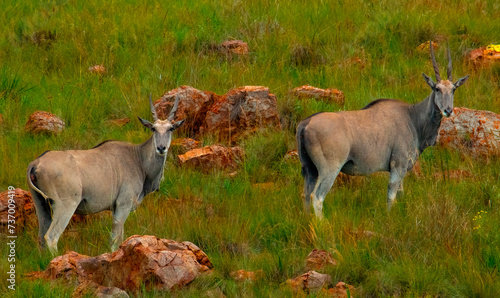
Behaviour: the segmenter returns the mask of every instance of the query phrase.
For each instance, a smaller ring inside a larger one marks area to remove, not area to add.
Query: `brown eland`
[[[423,74],[424,79],[431,89],[431,94],[421,102],[412,105],[395,99],[379,99],[370,103],[362,109],[357,111],[327,112],[314,114],[299,123],[296,136],[299,156],[302,166],[302,174],[304,178],[304,208],[310,213],[310,203],[312,199],[315,213],[318,218],[323,218],[323,203],[337,176],[341,172],[350,175],[367,175],[380,171],[390,172],[387,196],[387,204],[390,209],[398,193],[403,191],[402,180],[426,147],[434,145],[442,118],[451,116],[453,109],[454,91],[468,79],[468,75],[452,83],[452,64],[450,51],[448,46],[448,55],[447,80],[441,79],[431,43],[430,52],[436,79],[436,83],[428,76]]]
[[[136,208],[147,194],[157,190],[163,177],[164,168],[167,152],[170,145],[172,132],[183,124],[184,120],[174,122],[175,114],[179,100],[178,96],[167,120],[158,119],[150,96],[149,101],[154,123],[148,121],[138,117],[141,123],[154,133],[144,144],[136,145],[119,141],[106,141],[88,150],[47,151],[30,163],[27,170],[27,179],[34,202],[39,223],[39,241],[43,247],[47,246],[52,254],[57,254],[57,242],[68,224],[73,214],[91,214],[111,209],[113,218],[111,238],[111,250],[116,250],[118,246],[123,240],[123,226],[130,212]]]

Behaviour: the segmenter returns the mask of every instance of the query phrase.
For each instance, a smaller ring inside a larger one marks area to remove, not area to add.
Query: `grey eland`
[[[399,191],[403,191],[402,180],[413,166],[424,149],[435,144],[442,117],[450,117],[453,112],[454,91],[468,79],[468,75],[452,83],[452,62],[449,47],[447,52],[448,56],[447,80],[441,80],[431,41],[430,52],[436,79],[436,83],[428,76],[423,74],[424,79],[431,89],[431,94],[421,102],[412,105],[395,99],[379,99],[370,103],[361,110],[351,111],[317,113],[298,123],[296,135],[299,156],[302,166],[302,174],[304,178],[304,208],[310,213],[310,203],[312,199],[315,215],[319,218],[323,218],[322,208],[325,197],[340,172],[350,175],[367,175],[380,171],[386,171],[390,173],[387,197],[387,204],[390,209]]]
[[[171,141],[172,132],[183,124],[184,120],[174,122],[175,115],[178,105],[178,96],[167,120],[159,120],[149,95],[150,109],[154,119],[153,123],[138,117],[141,123],[154,133],[144,144],[136,145],[119,141],[106,141],[88,150],[47,151],[30,163],[27,170],[27,179],[32,197],[34,202],[39,223],[39,240],[42,246],[47,246],[52,254],[57,254],[57,245],[59,238],[67,226],[73,214],[91,214],[111,209],[113,218],[111,241],[111,249],[115,250],[123,240],[123,226],[130,212],[138,206],[146,195],[158,189],[163,176],[166,157]]]

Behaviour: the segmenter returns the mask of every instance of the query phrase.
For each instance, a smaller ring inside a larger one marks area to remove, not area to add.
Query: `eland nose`
[[[160,154],[164,154],[166,150],[166,147],[163,145],[161,145],[157,147],[157,152]]]
[[[453,111],[453,109],[451,108],[446,108],[444,112],[445,112],[445,116],[449,117],[450,116],[452,115]]]

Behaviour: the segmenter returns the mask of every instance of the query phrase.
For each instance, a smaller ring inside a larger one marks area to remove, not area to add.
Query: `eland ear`
[[[178,121],[174,123],[173,123],[171,131],[175,130],[184,124],[185,120],[185,119]]]
[[[430,77],[423,73],[422,74],[424,78],[424,79],[429,86],[434,90],[436,86],[436,84]]]
[[[146,120],[141,118],[142,117],[138,117],[138,118],[142,125],[143,125],[148,128],[148,129],[152,131],[154,130],[153,125],[152,123]]]
[[[466,82],[470,75],[466,75],[468,76],[465,76],[459,79],[454,83],[453,84],[455,88],[457,88]]]

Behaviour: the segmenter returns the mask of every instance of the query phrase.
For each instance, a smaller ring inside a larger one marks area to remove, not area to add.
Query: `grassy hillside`
[[[467,53],[477,47],[500,43],[500,4],[496,1],[424,1],[204,1],[88,1],[0,1],[0,114],[4,115],[0,129],[0,192],[11,186],[27,189],[24,173],[29,162],[47,149],[88,149],[108,138],[140,143],[150,135],[136,120],[136,116],[149,117],[147,93],[157,98],[170,89],[185,85],[222,94],[233,88],[246,85],[266,85],[277,97],[284,131],[263,130],[240,143],[248,153],[235,178],[224,172],[203,173],[178,167],[170,154],[160,192],[148,196],[125,224],[125,235],[144,234],[195,243],[205,251],[215,266],[215,272],[172,295],[198,297],[212,290],[220,290],[227,296],[271,297],[292,295],[281,283],[305,272],[304,259],[313,248],[326,249],[338,260],[338,266],[326,270],[334,282],[343,281],[356,287],[363,296],[433,296],[494,297],[500,295],[500,209],[500,159],[477,160],[443,148],[428,148],[421,157],[422,177],[410,175],[405,179],[405,195],[388,214],[385,201],[388,178],[383,174],[337,183],[326,199],[324,209],[326,221],[318,222],[302,211],[300,163],[283,161],[283,154],[295,148],[294,133],[297,122],[315,112],[358,109],[377,98],[398,98],[411,103],[424,99],[430,92],[420,73],[433,74],[428,53],[416,50],[420,44],[430,39],[443,41],[436,54],[443,73],[446,61],[445,40],[449,40],[454,66],[454,78],[471,73],[470,80],[456,92],[455,105],[500,112],[500,65],[478,70],[465,63]],[[36,249],[37,226],[32,226],[19,235],[17,251],[18,267],[17,292],[8,292],[9,297],[71,296],[73,285],[24,280],[21,274],[45,268],[52,258]],[[87,222],[71,226],[61,235],[59,251],[74,250],[82,254],[95,255],[108,251],[111,215],[97,215]],[[46,110],[66,121],[66,129],[59,135],[30,135],[23,129],[29,115],[36,110]],[[347,98],[344,106],[297,99],[290,94],[291,89],[304,84],[342,90]],[[250,55],[243,57],[221,55],[211,50],[212,46],[228,39],[241,39],[249,44]],[[264,269],[265,278],[255,283],[237,283],[230,276],[230,271]],[[435,178],[434,174],[449,169],[463,169],[472,173],[472,177],[459,180]],[[106,120],[130,117],[132,122],[121,128],[110,125]],[[101,76],[90,73],[87,68],[102,63],[109,71]],[[255,184],[272,181],[275,187],[263,188]],[[139,296],[152,297],[159,293],[144,290]],[[362,231],[373,231],[373,238],[361,237]],[[7,247],[1,244],[2,257],[7,255]],[[0,283],[2,289],[8,285],[3,277]]]

